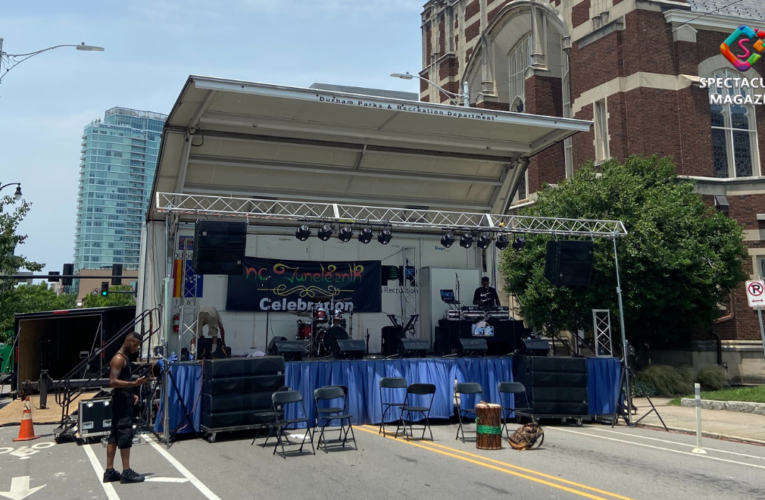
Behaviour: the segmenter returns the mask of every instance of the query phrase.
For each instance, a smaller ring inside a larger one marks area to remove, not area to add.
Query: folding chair
[[[382,432],[385,437],[385,418],[388,411],[393,407],[398,408],[400,412],[398,422],[400,423],[403,416],[403,410],[406,400],[406,394],[403,402],[395,402],[385,401],[383,397],[383,389],[389,389],[394,395],[397,389],[407,389],[407,383],[404,378],[392,377],[387,378],[382,378],[379,383],[380,391],[380,397],[382,413],[382,419],[378,433],[378,434]],[[398,431],[398,424],[397,426],[397,433]]]
[[[412,419],[412,414],[422,414],[424,418],[425,422],[421,439],[424,439],[426,429],[430,432],[431,441],[434,441],[429,421],[429,416],[435,396],[436,388],[435,384],[412,384],[407,389],[407,393],[405,403],[402,410],[402,418],[405,411],[407,415],[407,422],[409,426],[410,433],[413,438]],[[417,397],[431,395],[428,406],[412,406],[418,401]],[[406,440],[409,440],[409,436],[405,431]],[[398,427],[397,425],[396,437],[398,433]]]
[[[271,409],[267,410],[256,411],[254,415],[262,417],[265,420],[269,418],[274,419],[266,423],[258,429],[258,433],[252,441],[251,445],[254,445],[260,434],[260,430],[265,426],[268,430],[266,441],[263,445],[265,448],[272,434],[277,428],[274,423],[274,420],[279,421],[284,414],[283,409],[276,412],[273,409],[273,400]],[[281,392],[290,391],[291,387],[285,385],[280,387],[276,392]]]
[[[476,383],[458,383],[456,386],[455,392],[460,395],[460,405],[458,409],[459,426],[457,430],[457,435],[455,439],[460,439],[460,432],[462,435],[461,441],[465,442],[463,423],[463,417],[466,417],[470,412],[474,413],[476,408],[468,409],[462,409],[463,395],[470,396],[468,395],[482,394],[482,388],[480,384]],[[475,401],[472,406],[475,407]]]
[[[531,408],[517,408],[518,398],[515,399],[514,407],[505,406],[505,399],[502,395],[509,394],[517,396],[523,395],[528,406],[528,400],[524,385],[518,382],[499,382],[498,389],[500,397],[500,403],[502,406],[502,413],[503,429],[508,439],[510,437],[507,425],[507,416],[508,412],[531,411]]]
[[[356,443],[355,436],[352,426],[352,421],[353,415],[349,414],[347,410],[347,389],[343,387],[333,386],[320,388],[315,390],[314,393],[316,408],[316,426],[320,428],[320,436],[316,446],[321,449],[321,442],[324,441],[324,451],[328,454],[327,444],[327,440],[324,435],[326,427],[334,420],[340,420],[340,435],[338,440],[342,440],[342,447],[344,448],[347,441],[349,431],[354,445],[354,449],[358,449]],[[320,401],[332,401],[338,399],[342,399],[342,407],[334,407],[332,406],[324,408],[320,407]]]
[[[308,425],[308,420],[302,396],[298,391],[279,391],[272,394],[272,410],[274,414],[274,426],[277,430],[277,441],[272,454],[276,454],[278,448],[281,444],[283,457],[285,453],[284,442],[288,444],[292,444],[285,432],[291,424],[306,423],[306,433],[303,438],[299,451],[301,453],[307,437],[309,436],[313,454],[315,455],[315,450],[313,442],[313,436]],[[302,410],[302,417],[291,419],[284,418],[280,419],[280,412],[284,412],[286,405],[299,403]]]

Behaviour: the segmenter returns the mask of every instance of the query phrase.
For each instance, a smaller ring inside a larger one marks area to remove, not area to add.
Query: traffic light
[[[49,271],[47,281],[50,282],[59,282],[60,278],[58,277],[61,273],[54,271]]]
[[[102,282],[101,287],[101,296],[104,297],[108,296],[109,290],[109,282]]]
[[[62,274],[65,275],[73,275],[74,273],[74,265],[72,264],[63,264],[63,269]],[[71,286],[73,283],[73,279],[71,278],[62,278],[62,285],[65,286]]]
[[[123,264],[113,264],[112,267],[112,276],[122,276],[123,270]],[[112,277],[111,284],[117,286],[115,285],[120,285],[122,284],[122,280],[123,279],[119,278]]]

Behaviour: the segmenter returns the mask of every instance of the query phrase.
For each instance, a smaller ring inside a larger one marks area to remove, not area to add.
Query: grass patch
[[[735,401],[748,402],[765,403],[765,386],[759,386],[757,387],[742,387],[716,391],[702,391],[701,395],[702,399],[721,401]],[[671,399],[669,404],[679,406],[681,403],[681,398]],[[690,395],[686,398],[694,398],[694,395]]]

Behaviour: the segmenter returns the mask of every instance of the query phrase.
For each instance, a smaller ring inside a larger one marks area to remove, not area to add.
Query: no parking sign
[[[762,280],[746,281],[746,289],[749,306],[754,308],[757,307],[761,307],[765,306],[765,281]]]

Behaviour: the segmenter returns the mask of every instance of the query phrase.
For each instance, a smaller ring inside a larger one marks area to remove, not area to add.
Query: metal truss
[[[604,238],[617,238],[627,236],[627,231],[621,221],[605,220],[571,219],[509,215],[502,215],[402,208],[364,206],[315,202],[286,201],[170,193],[156,193],[156,212],[179,215],[237,217],[276,223],[280,222],[294,224],[298,222],[331,222],[351,224],[364,224],[427,230],[452,230],[538,234],[548,234],[562,236],[584,236]]]
[[[592,309],[593,319],[593,328],[595,339],[595,349],[597,357],[613,357],[612,332],[610,318],[610,310],[600,310]]]

